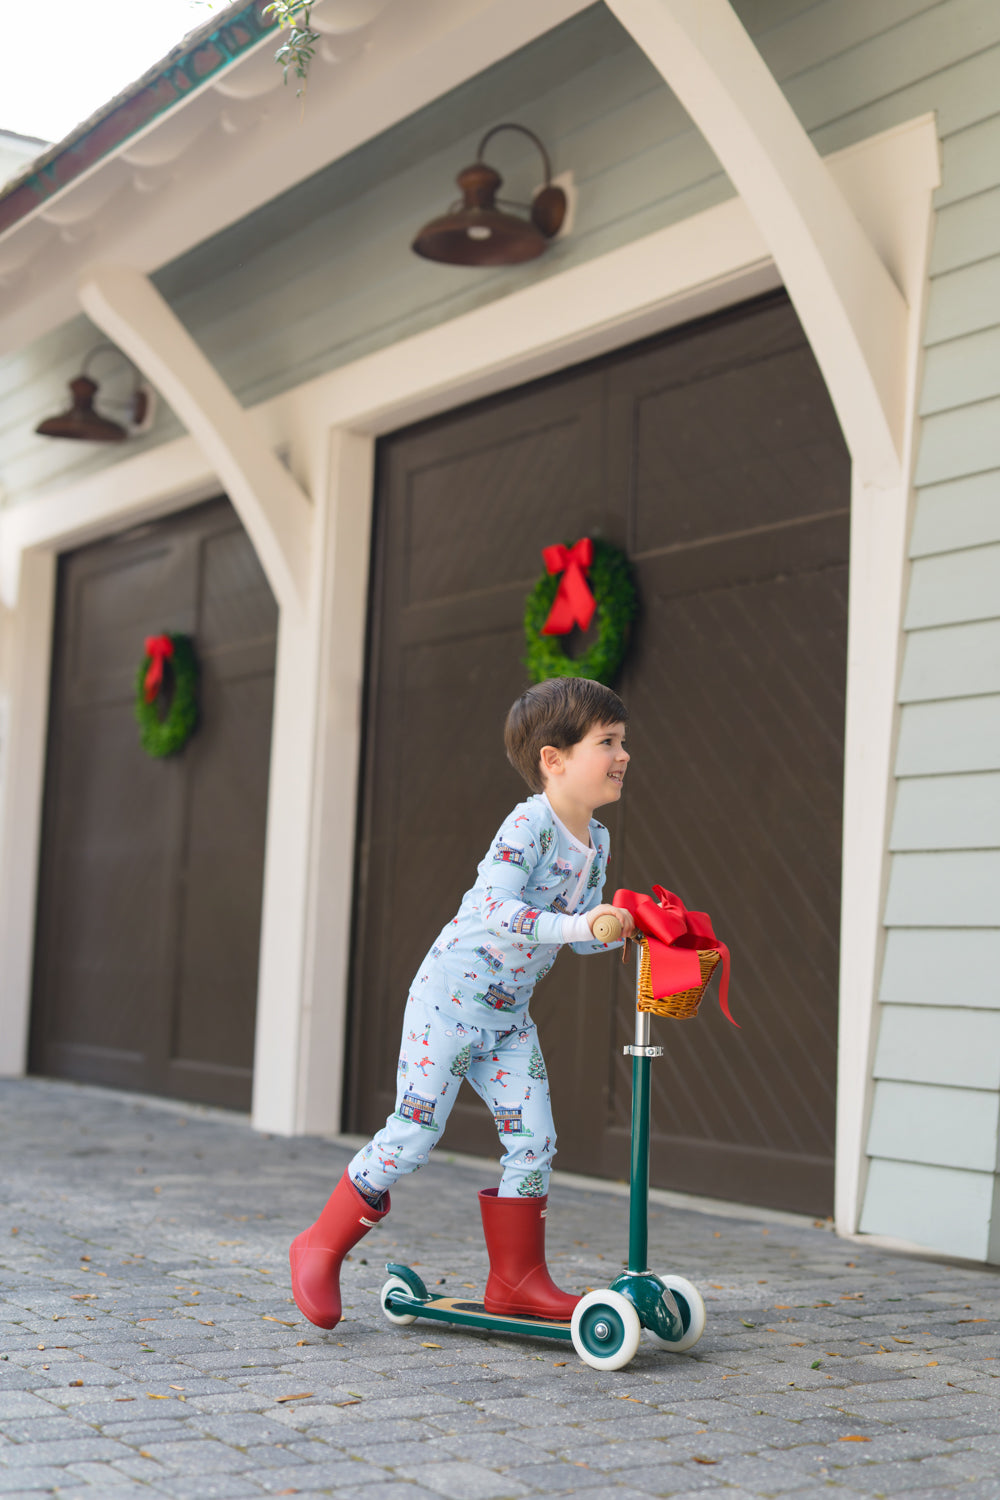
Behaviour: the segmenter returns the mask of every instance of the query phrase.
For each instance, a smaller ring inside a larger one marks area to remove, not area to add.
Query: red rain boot
[[[545,1260],[545,1218],[547,1211],[547,1197],[500,1197],[496,1188],[479,1192],[484,1233],[490,1262],[490,1272],[484,1298],[485,1310],[491,1314],[526,1316],[562,1321],[569,1320],[580,1297],[562,1291],[552,1282]]]
[[[289,1249],[292,1287],[295,1302],[305,1317],[318,1327],[331,1330],[341,1319],[339,1275],[343,1258],[391,1209],[389,1194],[385,1193],[383,1210],[375,1210],[358,1191],[346,1171],[315,1223],[296,1237]]]

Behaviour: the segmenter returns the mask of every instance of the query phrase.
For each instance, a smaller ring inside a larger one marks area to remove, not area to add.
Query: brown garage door
[[[238,1108],[250,1101],[277,610],[251,545],[228,501],[220,500],[65,556],[60,564],[35,968],[30,1064],[34,1072]],[[200,664],[200,728],[179,756],[153,761],[141,749],[133,713],[134,680],[146,636],[163,630],[192,634]]]
[[[499,820],[524,790],[503,762],[501,732],[505,709],[523,686],[523,605],[547,543],[598,533],[629,551],[639,582],[643,610],[620,688],[630,706],[632,763],[622,804],[608,814],[613,854],[610,886],[665,884],[710,913],[734,952],[733,1008],[744,1028],[733,1032],[712,1005],[693,1023],[658,1023],[668,1055],[654,1066],[653,1179],[659,1185],[819,1213],[830,1210],[832,1187],[849,482],[848,457],[822,380],[788,300],[777,295],[387,439],[380,445],[348,1118],[351,1129],[370,1131],[391,1108],[401,1006],[421,956],[467,886]],[[620,1049],[631,1029],[632,989],[619,964],[565,954],[532,1003],[552,1076],[561,1167],[619,1177],[627,1174],[629,1075]],[[449,1145],[496,1155],[492,1122],[471,1093],[452,1117]]]

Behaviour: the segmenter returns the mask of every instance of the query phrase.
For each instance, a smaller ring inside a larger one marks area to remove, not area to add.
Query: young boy
[[[405,1010],[395,1111],[370,1143],[353,1158],[317,1221],[294,1240],[290,1249],[293,1294],[298,1307],[313,1324],[332,1329],[341,1317],[339,1275],[342,1258],[390,1209],[389,1189],[400,1175],[418,1169],[440,1137],[464,1076],[492,1111],[505,1150],[500,1186],[478,1194],[491,1270],[484,1298],[487,1311],[568,1320],[578,1299],[553,1285],[544,1258],[544,1222],[555,1139],[545,1068],[528,1006],[535,984],[552,966],[562,944],[588,954],[619,946],[593,940],[593,921],[604,912],[617,916],[627,937],[634,926],[629,912],[601,903],[609,848],[608,831],[592,817],[595,807],[619,801],[629,756],[624,747],[627,709],[613,691],[588,679],[560,678],[532,686],[513,704],[504,727],[507,757],[535,794],[516,806],[501,826],[456,914],[439,935],[417,973]]]

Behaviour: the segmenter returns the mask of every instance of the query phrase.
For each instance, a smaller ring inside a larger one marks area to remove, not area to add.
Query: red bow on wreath
[[[696,950],[714,949],[720,951],[722,967],[719,992],[720,1007],[728,1020],[737,1028],[728,1006],[730,959],[728,947],[715,937],[710,917],[705,912],[689,911],[675,894],[655,884],[652,897],[624,889],[616,891],[612,905],[625,908],[632,914],[637,928],[649,939],[650,975],[653,996],[660,998],[693,988],[701,983],[701,972]]]
[[[156,698],[162,685],[165,661],[174,656],[174,645],[168,634],[145,638],[145,654],[150,660],[144,679],[144,695],[146,703],[152,703]]]
[[[541,633],[545,635],[564,635],[569,633],[575,624],[585,631],[590,625],[596,606],[596,601],[585,576],[593,561],[593,545],[590,538],[581,538],[571,549],[560,543],[544,548],[542,555],[549,574],[563,573],[555,598]]]

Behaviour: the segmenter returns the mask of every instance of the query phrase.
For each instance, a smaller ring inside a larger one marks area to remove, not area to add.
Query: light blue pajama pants
[[[406,1007],[397,1079],[396,1107],[383,1128],[352,1160],[347,1169],[357,1189],[375,1206],[399,1177],[422,1166],[440,1139],[464,1077],[491,1110],[504,1151],[500,1196],[541,1197],[547,1193],[555,1140],[547,1077],[534,1023],[525,1018],[519,1024],[499,1029],[472,1026],[411,995]]]

